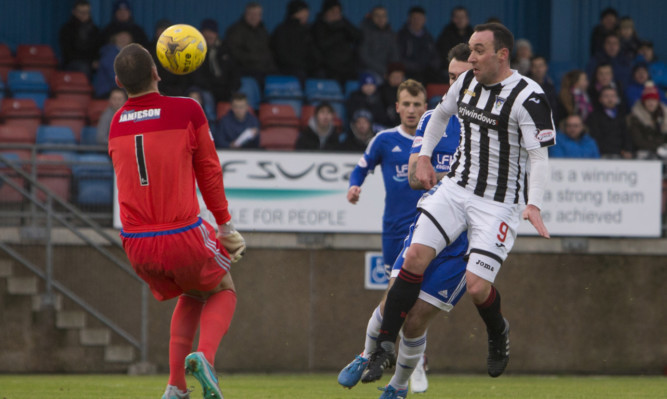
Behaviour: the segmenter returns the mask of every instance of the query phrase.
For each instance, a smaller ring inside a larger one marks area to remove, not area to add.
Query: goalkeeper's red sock
[[[195,333],[199,325],[201,312],[204,305],[203,301],[185,295],[181,295],[178,300],[172,316],[170,331],[169,358],[170,374],[168,383],[177,387],[182,391],[187,390],[184,365],[185,358],[192,350]]]
[[[207,300],[201,312],[200,327],[200,334],[198,347],[198,351],[202,352],[211,365],[214,365],[215,355],[223,337],[227,332],[233,316],[237,300],[235,291],[231,290],[224,290],[210,296]]]

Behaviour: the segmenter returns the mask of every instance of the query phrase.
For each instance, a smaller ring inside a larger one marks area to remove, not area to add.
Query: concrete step
[[[85,312],[81,311],[58,311],[56,315],[56,327],[61,329],[65,329],[84,328],[86,324],[86,316]]]
[[[134,347],[127,345],[110,345],[105,348],[104,360],[107,362],[118,363],[131,363],[134,359]]]
[[[0,260],[0,278],[4,278],[12,276],[13,274],[12,266],[13,262],[9,260],[3,260]]]
[[[80,330],[80,341],[82,345],[87,346],[100,346],[109,345],[111,341],[111,331],[107,328],[84,328]]]
[[[62,310],[63,306],[63,296],[59,294],[53,294],[52,299],[53,303],[49,303],[49,298],[44,294],[38,294],[32,296],[32,310],[36,312],[42,310],[48,306],[52,306],[57,311]]]
[[[7,277],[7,289],[9,294],[20,295],[34,295],[38,293],[38,281],[37,277]]]

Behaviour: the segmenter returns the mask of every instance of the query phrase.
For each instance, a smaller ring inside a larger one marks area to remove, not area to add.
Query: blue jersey
[[[385,205],[383,217],[383,236],[403,239],[408,233],[408,229],[416,212],[416,203],[425,191],[411,189],[408,180],[408,162],[414,137],[397,127],[379,132],[370,141],[365,152],[350,176],[350,186],[361,186],[369,172],[373,171],[378,164],[381,166],[385,190]]]
[[[460,123],[457,117],[453,115],[448,122],[445,133],[440,141],[434,150],[432,157],[432,163],[436,173],[449,172],[459,144],[460,134]],[[420,153],[424,132],[434,110],[428,110],[422,116],[418,125],[412,147],[410,153]]]

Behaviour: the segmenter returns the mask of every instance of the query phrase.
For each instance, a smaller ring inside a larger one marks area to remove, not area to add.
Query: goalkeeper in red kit
[[[230,324],[236,304],[236,293],[230,272],[230,264],[240,259],[245,251],[245,241],[233,227],[224,190],[221,167],[205,115],[199,104],[192,99],[162,96],[158,91],[159,76],[152,57],[146,49],[134,43],[123,48],[114,61],[116,83],[127,91],[129,100],[114,115],[109,132],[109,150],[116,176],[122,226],[121,235],[124,249],[136,273],[148,284],[154,296],[161,301],[179,297],[171,319],[169,353],[170,377],[163,399],[189,398],[185,377],[184,365],[202,385],[205,397],[222,399],[222,395],[213,366],[217,349]],[[200,190],[207,207],[215,217],[218,231],[199,217],[196,185]],[[200,329],[197,351],[192,352],[195,333]]]

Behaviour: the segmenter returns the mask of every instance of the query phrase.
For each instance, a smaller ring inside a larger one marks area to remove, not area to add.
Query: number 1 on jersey
[[[149,185],[148,177],[147,172],[144,151],[144,143],[143,134],[135,135],[135,153],[137,162],[140,184],[141,186],[145,186]]]

